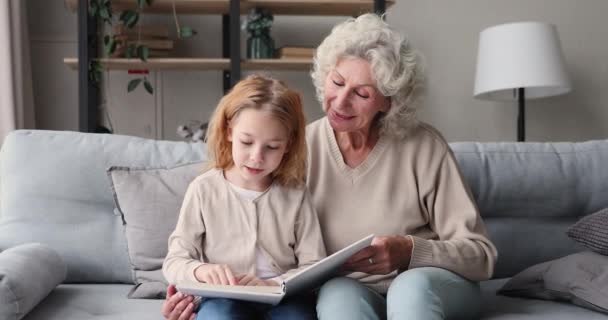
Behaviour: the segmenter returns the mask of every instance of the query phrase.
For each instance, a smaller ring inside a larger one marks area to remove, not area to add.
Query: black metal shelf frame
[[[78,89],[79,132],[96,132],[99,127],[99,117],[98,113],[99,99],[99,87],[89,77],[89,63],[98,57],[98,39],[97,30],[98,24],[96,20],[88,14],[89,0],[79,0],[78,7]],[[230,70],[223,71],[223,87],[225,93],[237,83],[241,77],[240,50],[240,0],[230,0],[229,15],[222,15],[222,57],[230,59]],[[374,0],[374,12],[382,14],[386,11],[386,0]]]

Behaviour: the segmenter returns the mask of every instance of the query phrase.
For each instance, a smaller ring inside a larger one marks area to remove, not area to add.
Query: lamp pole
[[[518,142],[522,142],[525,141],[525,89],[523,88],[518,88],[517,90],[518,104],[518,132],[517,134],[518,138]]]

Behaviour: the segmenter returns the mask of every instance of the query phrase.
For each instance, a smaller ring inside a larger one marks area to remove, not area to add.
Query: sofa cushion
[[[0,155],[0,251],[22,243],[37,242],[46,244],[59,253],[68,267],[67,282],[133,283],[121,217],[114,214],[114,203],[106,171],[110,166],[145,167],[167,167],[189,162],[206,160],[206,150],[204,145],[181,142],[160,141],[116,135],[59,131],[19,130],[11,133],[5,138]]]
[[[136,299],[128,299],[127,294],[133,285],[119,284],[61,284],[52,293],[22,320],[47,320],[51,319],[72,320],[164,320],[160,310],[164,300]]]
[[[496,294],[497,290],[503,286],[510,278],[498,279],[480,282],[482,298],[481,302],[482,310],[481,320],[570,320],[574,319],[587,320],[608,320],[608,316],[604,314],[587,309],[568,303],[545,300],[521,298],[505,296]]]
[[[465,179],[470,187],[483,219],[487,227],[489,236],[498,249],[499,257],[497,261],[494,277],[509,277],[526,268],[542,261],[553,260],[585,249],[568,237],[564,232],[583,215],[608,207],[608,170],[604,169],[608,161],[608,139],[583,142],[528,142],[524,143],[512,142],[485,143],[465,142],[449,143]]]
[[[608,208],[604,209],[584,217],[568,229],[567,233],[569,237],[588,248],[596,252],[604,255],[608,255]]]
[[[168,284],[162,274],[162,265],[168,250],[168,238],[175,228],[184,196],[188,186],[193,179],[203,171],[205,163],[198,162],[170,168],[136,168],[112,167],[108,171],[112,186],[116,206],[123,219],[130,261],[134,273],[136,285],[129,294],[129,298],[164,298]]]
[[[0,253],[0,319],[8,320],[21,319],[41,301],[59,284],[65,279],[67,269],[61,257],[49,247],[38,243],[30,243],[17,246]]]
[[[516,275],[499,290],[500,294],[511,296],[561,301],[568,301],[576,305],[600,312],[608,313],[608,257],[587,251],[574,254],[555,260],[535,265]]]
[[[563,218],[559,219],[549,218],[498,217],[483,219],[491,240],[495,245],[498,252],[499,258],[494,271],[494,278],[501,278],[510,277],[533,265],[555,259],[586,249],[568,237],[565,232],[570,226],[576,222],[576,218]]]

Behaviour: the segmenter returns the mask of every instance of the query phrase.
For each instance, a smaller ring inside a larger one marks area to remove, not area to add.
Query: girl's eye
[[[246,141],[242,141],[240,142],[244,145],[252,145],[252,142]]]
[[[280,148],[277,146],[268,146],[266,147],[270,150],[277,150]]]
[[[344,84],[338,81],[334,80],[331,81],[335,84],[333,85],[339,86],[340,86],[340,87],[344,85]]]

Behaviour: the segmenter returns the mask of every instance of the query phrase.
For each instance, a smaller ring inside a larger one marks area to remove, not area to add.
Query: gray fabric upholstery
[[[175,228],[182,202],[188,186],[193,179],[202,172],[205,167],[203,161],[170,168],[155,168],[141,169],[118,167],[111,167],[108,171],[117,208],[124,220],[130,262],[134,272],[136,285],[129,294],[129,298],[161,298],[165,296],[168,283],[162,274],[162,265],[168,251],[168,238]]]
[[[607,320],[608,316],[604,314],[583,308],[567,303],[543,300],[518,298],[496,295],[496,291],[506,283],[508,279],[498,279],[487,281],[481,283],[482,299],[482,320],[574,320]]]
[[[59,284],[66,278],[66,267],[60,256],[49,247],[38,243],[31,243],[17,246],[6,250],[0,253],[0,319],[7,320],[20,320],[41,301]]]
[[[568,227],[581,217],[608,206],[608,171],[605,166],[608,161],[608,140],[577,143],[450,143],[457,160],[475,198],[492,240],[498,248],[498,258],[494,277],[498,278],[512,276],[518,272],[534,264],[568,255],[582,249],[563,234]]]
[[[0,206],[0,249],[5,249],[25,242],[40,242],[48,245],[59,253],[68,266],[67,282],[133,282],[121,219],[113,213],[114,205],[106,170],[112,166],[145,167],[170,167],[181,163],[204,160],[206,156],[202,145],[151,140],[125,136],[56,131],[19,130],[11,133],[5,139],[0,156]]]
[[[205,160],[205,151],[201,146],[177,142],[155,141],[131,137],[47,131],[17,131],[7,136],[0,152],[0,251],[21,243],[35,241],[47,244],[59,253],[68,266],[68,282],[133,282],[121,216],[113,214],[112,192],[104,170],[112,166],[139,167],[170,167],[183,163]],[[604,168],[608,160],[608,140],[581,143],[451,143],[454,153],[471,188],[492,239],[500,251],[495,277],[511,276],[532,265],[565,256],[583,249],[564,234],[567,228],[584,216],[608,206],[608,171]],[[127,295],[133,284],[65,284],[59,286],[26,316],[27,320],[50,319],[162,319],[159,311],[162,300],[127,299]],[[501,320],[520,319],[608,319],[608,316],[569,304],[548,301],[497,296],[496,291],[506,280],[482,282],[484,314],[483,319]]]
[[[51,319],[72,320],[164,320],[160,312],[163,300],[137,299],[128,299],[127,295],[133,285],[117,284],[65,284],[59,286],[42,302],[23,319],[26,320],[47,320]]]
[[[569,237],[588,248],[596,252],[604,255],[608,255],[608,207],[600,211],[584,217],[579,221],[568,229],[567,233]]]
[[[491,239],[497,248],[499,257],[494,274],[495,278],[509,277],[532,265],[561,257],[568,254],[583,250],[582,246],[568,238],[565,232],[577,220],[570,218],[518,218],[503,217],[483,219]]]
[[[561,258],[532,266],[511,278],[499,291],[502,295],[571,302],[583,307],[608,314],[608,257],[589,251],[574,254]]]

